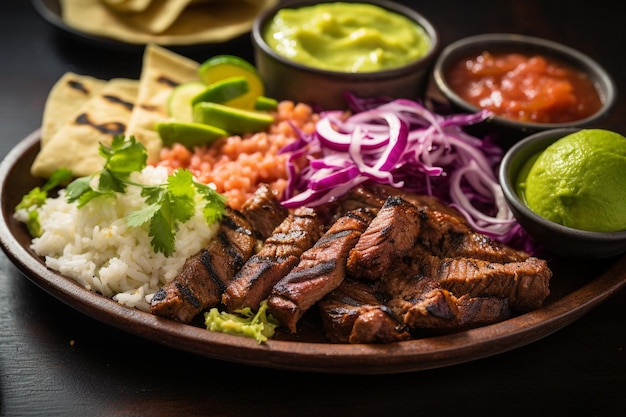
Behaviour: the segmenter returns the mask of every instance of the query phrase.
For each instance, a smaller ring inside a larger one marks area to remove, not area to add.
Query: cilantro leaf
[[[158,210],[150,221],[149,234],[152,238],[151,243],[155,252],[160,252],[169,257],[174,251],[175,247],[175,236],[172,229],[171,223],[164,217],[162,210]]]
[[[79,209],[95,198],[126,192],[129,186],[141,187],[141,196],[145,198],[146,206],[129,214],[127,218],[127,224],[132,227],[140,227],[147,223],[153,250],[169,256],[175,251],[175,237],[179,223],[187,222],[194,214],[196,207],[196,194],[200,195],[206,203],[203,209],[203,213],[208,222],[212,223],[221,219],[226,206],[226,198],[205,185],[194,182],[190,170],[179,169],[169,176],[166,184],[154,185],[138,184],[130,180],[131,173],[143,171],[147,162],[147,152],[144,146],[132,136],[126,141],[123,136],[116,136],[109,147],[100,144],[99,152],[106,160],[102,170],[92,175],[76,179],[67,186],[67,197],[69,202],[77,202]],[[91,186],[97,177],[97,187]]]

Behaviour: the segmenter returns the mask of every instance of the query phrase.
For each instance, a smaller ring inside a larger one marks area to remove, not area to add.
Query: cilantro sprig
[[[146,206],[129,214],[126,220],[129,227],[139,227],[147,223],[153,251],[169,256],[174,252],[176,233],[179,225],[189,220],[194,215],[196,192],[204,201],[203,215],[210,224],[220,220],[225,210],[226,197],[218,193],[207,185],[195,182],[190,171],[179,169],[169,176],[166,184],[154,185],[139,184],[130,180],[131,174],[143,170],[147,163],[147,152],[144,146],[132,136],[127,140],[122,136],[115,136],[110,147],[100,144],[99,152],[106,160],[102,170],[89,176],[77,178],[66,187],[67,202],[76,202],[79,209],[95,198],[113,196],[117,193],[126,193],[128,186],[141,187],[141,196],[145,198]]]

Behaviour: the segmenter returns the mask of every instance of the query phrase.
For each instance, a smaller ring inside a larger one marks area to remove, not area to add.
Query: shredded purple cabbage
[[[504,243],[518,242],[518,246],[525,241],[524,232],[516,221],[505,200],[496,175],[497,166],[503,155],[502,149],[489,141],[472,136],[464,131],[463,127],[478,123],[490,117],[491,113],[486,111],[470,114],[439,115],[429,110],[419,102],[403,99],[370,98],[362,99],[348,94],[347,99],[352,113],[346,117],[342,111],[324,111],[313,135],[299,132],[299,139],[280,152],[289,154],[287,187],[282,204],[289,208],[307,205],[312,207],[334,201],[362,183],[370,181],[393,186],[411,192],[439,197],[459,210],[476,230]],[[308,164],[299,171],[297,161],[306,156]]]

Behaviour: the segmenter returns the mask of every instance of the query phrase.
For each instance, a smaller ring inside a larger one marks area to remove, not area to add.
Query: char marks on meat
[[[254,194],[242,205],[241,210],[244,214],[246,218],[250,223],[252,228],[261,240],[264,240],[272,234],[274,230],[289,214],[287,209],[282,205],[269,185],[265,184],[260,184]]]
[[[347,278],[339,286],[318,302],[322,322],[326,336],[333,343],[388,343],[407,340],[411,337],[410,333],[396,320],[391,311],[378,297],[371,283],[362,282]]]
[[[515,261],[504,263],[499,263],[477,258],[442,258],[422,252],[413,259],[419,272],[433,278],[443,287],[455,294],[467,294],[473,297],[481,296],[507,298],[513,310],[523,312],[530,311],[540,307],[545,299],[549,294],[549,283],[552,273],[548,266],[546,261],[533,257],[529,257],[522,261]]]
[[[336,220],[321,238],[317,241],[313,247],[302,254],[298,263],[293,269],[274,286],[268,300],[269,309],[272,314],[280,323],[291,331],[296,333],[296,324],[305,312],[328,293],[339,286],[344,279],[347,256],[376,214],[376,210],[368,208],[361,208],[349,211],[343,216]]]
[[[270,227],[274,228],[288,215],[284,209],[269,209],[270,213],[263,215],[264,207],[282,207],[276,197],[268,187],[261,186],[251,198],[252,202],[242,207],[242,212],[227,208],[215,237],[198,253],[186,260],[179,275],[156,292],[151,301],[151,313],[187,323],[204,310],[218,305],[221,301],[222,294],[244,264],[261,247],[264,232]],[[252,224],[259,228],[254,230]],[[255,220],[262,216],[263,220]]]
[[[153,313],[187,323],[202,311],[217,306],[231,312],[247,307],[256,311],[263,300],[267,299],[270,314],[294,334],[303,315],[315,305],[329,341],[341,343],[390,343],[431,334],[447,333],[503,321],[518,312],[522,313],[541,307],[549,294],[549,283],[552,275],[547,262],[495,241],[473,229],[460,212],[434,197],[418,196],[385,186],[359,186],[339,200],[315,209],[302,207],[289,212],[282,207],[269,187],[260,187],[256,195],[242,206],[242,212],[230,211],[224,216],[217,235],[208,246],[186,262],[180,275],[153,295],[151,306]]]
[[[414,333],[421,330],[445,330],[469,328],[501,321],[511,316],[508,300],[502,297],[473,297],[467,294],[460,297],[455,296],[452,292],[444,288],[435,279],[415,272],[410,266],[399,263],[398,267],[388,271],[382,279],[376,282],[376,288],[381,298],[386,300],[385,304],[390,308],[399,321]]]
[[[420,233],[420,221],[419,212],[416,206],[397,196],[392,196],[387,198],[385,202],[366,230],[360,237],[354,248],[350,252],[347,262],[347,271],[350,276],[373,280],[377,279],[392,265],[395,260],[404,256],[413,248]]]
[[[321,235],[322,229],[317,217],[316,213],[313,209],[304,207],[297,209],[284,220],[265,241],[259,252],[253,255],[236,274],[233,280],[222,295],[222,302],[230,312],[247,307],[257,311],[261,302],[268,297],[274,285],[290,271],[298,262],[302,253],[312,247]]]
[[[431,197],[416,196],[412,201],[418,208],[420,212],[422,230],[418,242],[428,251],[437,256],[477,258],[498,262],[522,261],[528,257],[527,253],[517,250],[495,241],[483,234],[474,231],[463,216],[459,212]]]

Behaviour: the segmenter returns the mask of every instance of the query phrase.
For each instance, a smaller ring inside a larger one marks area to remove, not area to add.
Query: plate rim
[[[270,340],[260,345],[254,339],[210,331],[191,325],[177,322],[122,305],[111,299],[85,289],[73,280],[46,268],[42,261],[20,243],[13,234],[12,227],[16,227],[17,221],[6,215],[3,198],[3,214],[0,223],[0,243],[5,254],[23,275],[50,294],[79,312],[110,326],[172,348],[223,361],[269,368],[309,372],[343,374],[390,374],[418,371],[448,366],[492,356],[527,345],[549,335],[571,323],[626,286],[626,254],[620,257],[602,274],[562,297],[538,309],[495,324],[442,336],[437,336],[387,344],[343,344],[297,341]],[[37,151],[40,140],[40,129],[37,129],[12,148],[0,164],[0,196],[6,192],[9,175],[24,155]]]

